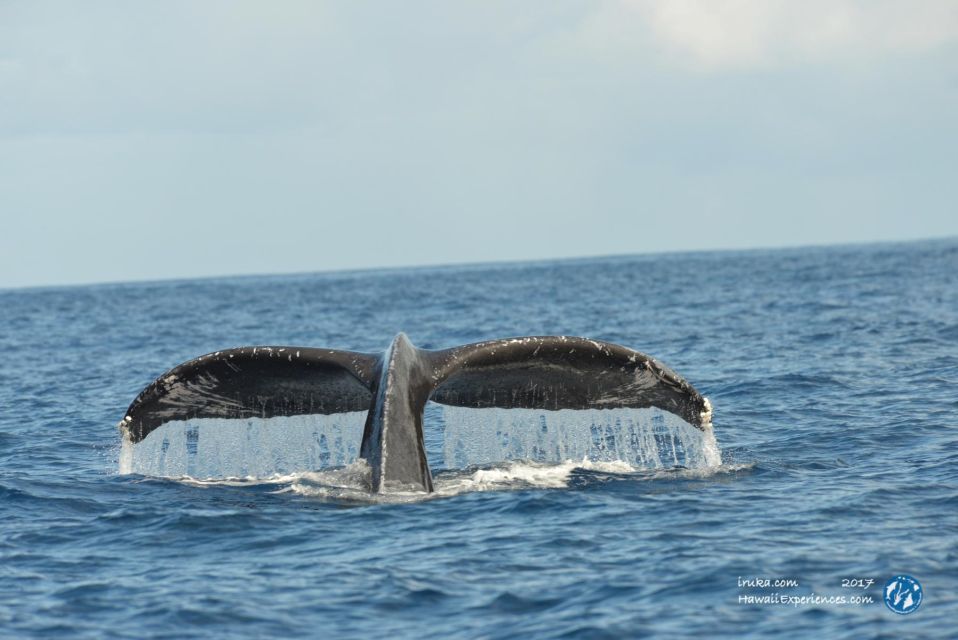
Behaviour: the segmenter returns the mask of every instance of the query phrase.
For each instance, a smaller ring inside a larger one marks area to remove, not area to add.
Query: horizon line
[[[524,259],[514,259],[510,258],[459,262],[420,263],[416,264],[334,268],[297,271],[279,271],[275,272],[207,274],[192,276],[108,280],[87,282],[0,286],[0,293],[77,288],[85,288],[187,282],[339,274],[346,275],[386,271],[395,272],[437,269],[474,268],[598,260],[658,255],[672,255],[726,253],[746,253],[772,251],[790,251],[804,249],[819,249],[904,244],[915,244],[940,241],[958,240],[958,235],[947,235],[904,239],[811,243],[804,244],[717,248],[707,249],[673,249],[640,251],[632,253],[593,254]]]

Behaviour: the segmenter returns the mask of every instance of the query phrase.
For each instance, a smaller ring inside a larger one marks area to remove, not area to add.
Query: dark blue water
[[[613,638],[650,636],[757,637],[949,637],[958,618],[958,240],[893,245],[632,257],[531,264],[112,285],[0,292],[0,630],[5,637],[166,638],[354,637]],[[117,473],[118,421],[137,392],[165,369],[201,353],[244,344],[297,344],[377,351],[401,329],[426,349],[522,334],[573,334],[615,341],[654,355],[679,372],[711,399],[723,466],[705,471],[663,470],[616,473],[580,468],[539,484],[533,477],[426,501],[375,504],[292,491],[283,481],[205,484]],[[913,575],[925,588],[920,610],[905,617],[893,613],[881,602],[883,584],[897,572]],[[869,596],[875,603],[749,604],[740,595]],[[798,588],[740,588],[739,578],[792,579]],[[842,588],[844,578],[874,580],[868,588]]]

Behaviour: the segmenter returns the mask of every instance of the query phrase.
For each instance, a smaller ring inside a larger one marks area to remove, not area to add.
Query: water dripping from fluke
[[[572,469],[590,467],[615,473],[667,468],[706,469],[721,466],[721,455],[712,430],[710,403],[687,382],[651,357],[615,344],[564,336],[512,338],[435,351],[418,349],[401,333],[382,355],[299,347],[250,347],[213,353],[178,366],[157,379],[138,396],[121,422],[120,472],[201,482],[285,482],[290,490],[307,495],[332,488],[341,493],[354,490],[398,496],[458,492],[452,487],[564,486]],[[423,411],[429,402],[442,406],[440,424],[424,426]],[[440,450],[431,451],[433,465],[440,473],[435,484],[425,441],[436,442]]]

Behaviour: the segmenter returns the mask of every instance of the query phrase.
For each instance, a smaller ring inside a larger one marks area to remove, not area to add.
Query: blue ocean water
[[[0,635],[10,637],[129,638],[396,637],[437,638],[810,637],[953,637],[958,613],[958,239],[885,245],[637,256],[584,260],[0,291]],[[139,390],[169,367],[202,353],[245,344],[285,344],[379,351],[402,329],[422,348],[439,348],[491,338],[530,334],[571,334],[617,342],[656,356],[711,398],[722,465],[705,469],[598,467],[581,463],[499,465],[481,470],[436,471],[459,488],[436,499],[376,502],[309,489],[309,475],[231,482],[201,482],[119,473],[120,439],[116,425]],[[900,573],[915,577],[924,589],[919,611],[896,615],[881,602],[886,581]],[[798,586],[741,586],[745,580],[795,580]],[[808,598],[777,605],[745,600],[772,596]],[[812,596],[845,598],[845,603],[815,601]]]

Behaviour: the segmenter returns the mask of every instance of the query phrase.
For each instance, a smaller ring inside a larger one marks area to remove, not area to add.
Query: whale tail
[[[537,409],[547,411],[570,409],[657,408],[674,414],[700,429],[710,428],[711,408],[708,401],[681,377],[651,357],[619,345],[581,338],[562,336],[525,337],[476,343],[443,350],[419,350],[400,332],[383,354],[297,347],[247,347],[210,353],[180,365],[156,379],[133,401],[119,427],[132,443],[140,442],[165,423],[203,418],[255,418],[368,411],[359,453],[371,466],[373,491],[411,490],[432,491],[432,480],[424,445],[423,412],[428,401],[459,407]]]

